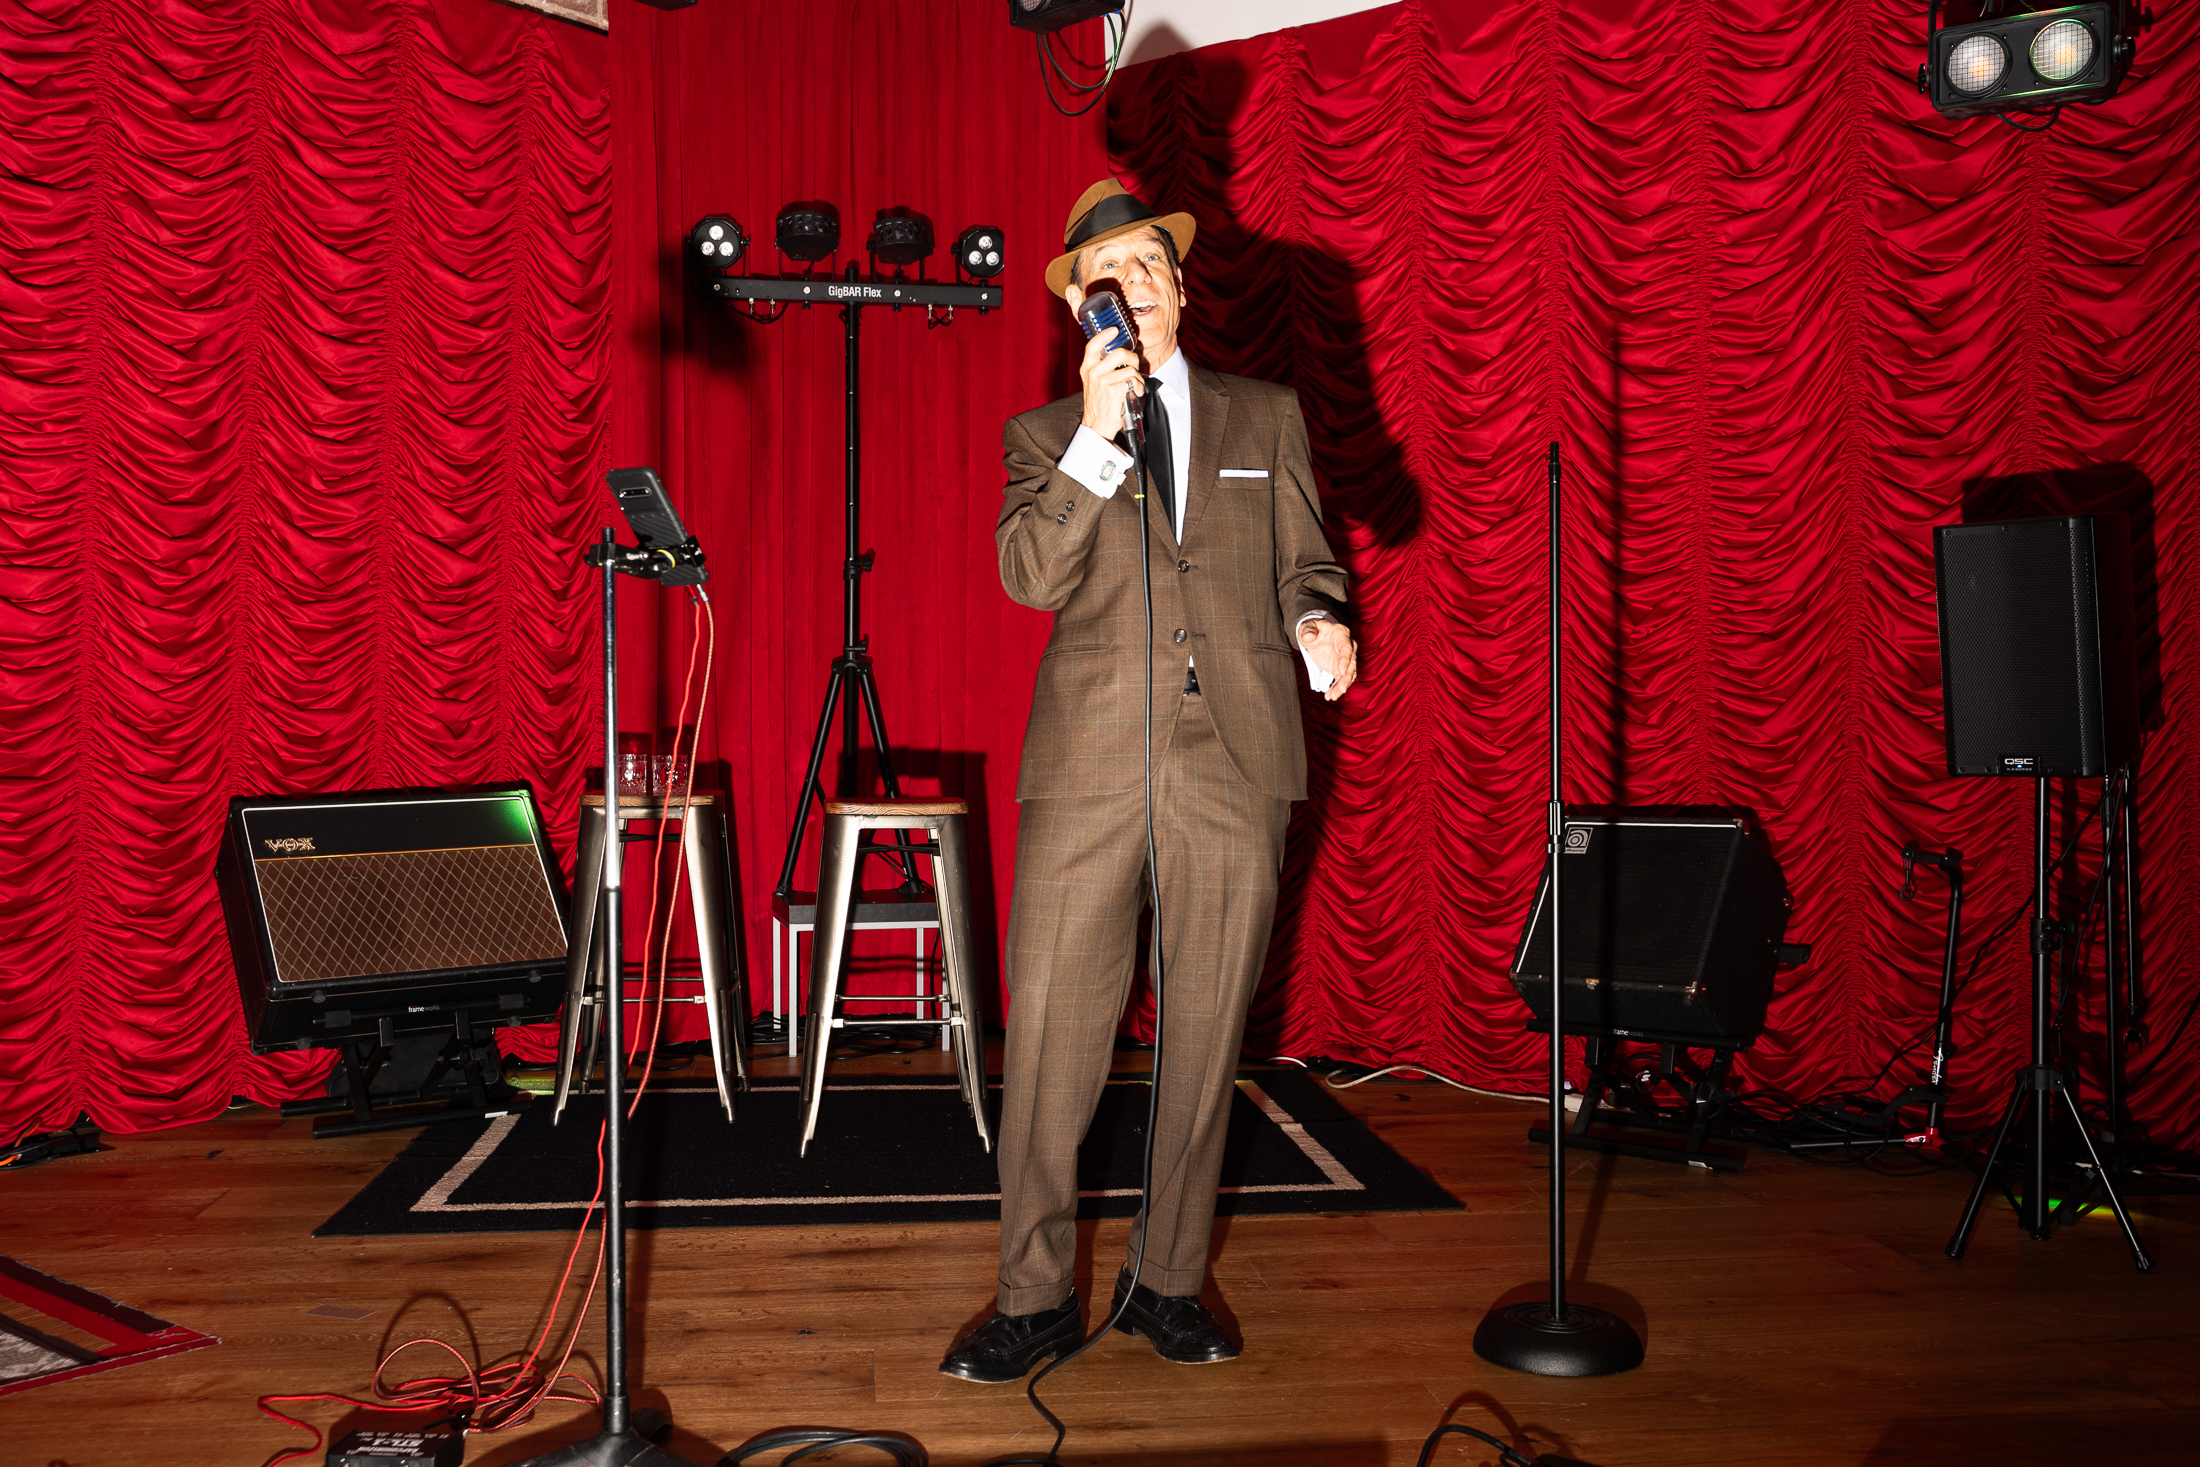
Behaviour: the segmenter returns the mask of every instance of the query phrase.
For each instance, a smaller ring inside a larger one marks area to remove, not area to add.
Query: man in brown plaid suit
[[[1140,1277],[1116,1280],[1117,1328],[1147,1337],[1165,1360],[1201,1364],[1234,1358],[1240,1350],[1200,1302],[1228,1110],[1246,1010],[1270,938],[1289,802],[1305,797],[1305,758],[1296,683],[1301,670],[1334,701],[1356,678],[1356,645],[1340,618],[1347,578],[1326,544],[1300,407],[1290,389],[1191,366],[1176,347],[1194,222],[1185,213],[1161,217],[1109,180],[1075,204],[1047,283],[1075,311],[1101,280],[1113,281],[1137,334],[1137,349],[1109,348],[1108,332],[1086,344],[1081,392],[1010,420],[1004,434],[1008,483],[996,533],[1003,586],[1015,601],[1056,614],[1040,666],[1019,779],[1020,822],[1008,949],[1009,1014],[999,1158],[1003,1200],[998,1312],[953,1345],[940,1369],[971,1381],[1013,1381],[1083,1337],[1073,1280],[1076,1152],[1105,1085],[1148,891],[1145,817],[1146,697],[1152,697],[1153,819],[1164,964],[1156,1130]],[[1148,470],[1141,485],[1121,447],[1127,402],[1143,420]],[[1149,644],[1140,565],[1142,512],[1146,515],[1153,617]]]

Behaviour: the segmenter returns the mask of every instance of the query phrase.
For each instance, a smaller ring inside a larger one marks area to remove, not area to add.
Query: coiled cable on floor
[[[780,1467],[788,1467],[807,1458],[849,1447],[868,1447],[884,1453],[903,1467],[927,1467],[929,1456],[917,1440],[899,1433],[834,1430],[826,1428],[792,1428],[760,1434],[720,1459],[717,1467],[733,1467],[769,1452],[799,1447],[781,1460]]]
[[[1499,1438],[1474,1428],[1453,1424],[1444,1424],[1436,1428],[1425,1441],[1415,1467],[1428,1467],[1441,1440],[1446,1434],[1457,1434],[1472,1437],[1499,1449],[1501,1461],[1509,1467],[1537,1467],[1532,1460],[1524,1457]]]

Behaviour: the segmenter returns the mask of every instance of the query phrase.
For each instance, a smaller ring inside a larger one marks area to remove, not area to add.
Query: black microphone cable
[[[1153,749],[1155,650],[1155,623],[1152,594],[1150,528],[1145,490],[1150,480],[1145,459],[1145,439],[1134,425],[1136,416],[1125,401],[1125,428],[1136,448],[1136,479],[1132,497],[1139,517],[1141,582],[1147,655],[1143,704],[1144,759],[1143,764],[1144,826],[1148,882],[1152,912],[1148,967],[1154,999],[1154,1029],[1146,1129],[1142,1154],[1141,1199],[1137,1244],[1129,1274],[1130,1284],[1106,1321],[1075,1348],[1047,1363],[1027,1382],[1027,1400],[1056,1433],[1044,1456],[995,1458],[984,1467],[1063,1467],[1058,1454],[1068,1432],[1065,1424],[1039,1399],[1038,1386],[1052,1372],[1083,1354],[1120,1323],[1140,1278],[1152,1217],[1153,1157],[1158,1124],[1158,1096],[1164,1056],[1165,998],[1162,902],[1154,827]]]

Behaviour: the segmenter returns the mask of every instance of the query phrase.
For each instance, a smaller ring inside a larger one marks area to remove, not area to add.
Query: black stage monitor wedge
[[[1758,835],[1749,812],[1722,808],[1688,809],[1581,809],[1567,814],[1562,840],[1563,1023],[1616,1033],[1686,1036],[1745,1046],[1762,1031],[1789,913],[1790,901],[1781,871]],[[1541,1022],[1549,1023],[1551,924],[1547,866],[1511,965],[1513,985]]]
[[[1013,26],[1037,32],[1052,32],[1077,22],[1101,16],[1122,13],[1126,0],[1008,0],[1010,22]]]
[[[1936,527],[1935,552],[1947,770],[1951,776],[2100,777],[2124,766],[2136,755],[2138,721],[2129,522],[2120,513]]]
[[[348,1039],[450,1030],[461,1012],[478,1028],[550,1018],[562,1002],[567,952],[562,883],[528,784],[452,789],[373,791],[292,798],[233,798],[216,870],[253,1051],[334,1046]]]

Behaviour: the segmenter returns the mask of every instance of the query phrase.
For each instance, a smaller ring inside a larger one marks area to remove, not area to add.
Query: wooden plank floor
[[[2111,1218],[2099,1214],[2035,1244],[1997,1200],[1959,1266],[1940,1254],[1968,1187],[1956,1173],[1892,1178],[1756,1152],[1738,1175],[1625,1158],[1577,1157],[1570,1176],[1578,1298],[1614,1309],[1644,1334],[1647,1364],[1617,1378],[1554,1381],[1505,1372],[1472,1354],[1472,1330],[1492,1303],[1539,1296],[1546,1259],[1543,1154],[1524,1140],[1532,1108],[1433,1086],[1372,1083],[1341,1099],[1467,1204],[1464,1213],[1250,1218],[1219,1224],[1213,1277],[1248,1346],[1240,1362],[1196,1369],[1163,1364],[1142,1341],[1113,1335],[1048,1381],[1045,1397],[1070,1424],[1067,1464],[1408,1464],[1448,1409],[1453,1420],[1606,1467],[1694,1464],[2200,1463],[2200,1197],[2145,1199],[2135,1209],[2158,1268],[2138,1275]],[[202,1125],[113,1140],[115,1150],[0,1177],[5,1254],[223,1340],[220,1346],[0,1400],[0,1467],[239,1467],[306,1440],[253,1411],[261,1393],[362,1392],[385,1343],[431,1333],[489,1360],[526,1343],[569,1243],[551,1232],[321,1240],[307,1236],[413,1134],[311,1141],[307,1124],[251,1108]],[[1049,1437],[1017,1387],[972,1386],[935,1372],[945,1345],[990,1307],[994,1227],[966,1225],[667,1230],[635,1234],[636,1380],[675,1414],[674,1450],[703,1467],[755,1433],[796,1424],[896,1429],[919,1437],[937,1464],[1043,1451]],[[591,1410],[556,1405],[521,1432],[472,1440],[466,1463],[498,1467],[594,1432]],[[1113,1280],[1127,1225],[1086,1225],[1087,1279]],[[1491,1463],[1493,1449],[1451,1436],[1435,1464]],[[843,1069],[937,1070],[925,1057],[864,1059]],[[591,1319],[575,1359],[595,1372],[601,1319]],[[695,1144],[792,1144],[735,1130]],[[373,1312],[357,1324],[310,1314],[322,1304]],[[884,1461],[851,1448],[830,1461]],[[441,1369],[424,1349],[412,1374]],[[303,1408],[325,1425],[344,1411]]]

